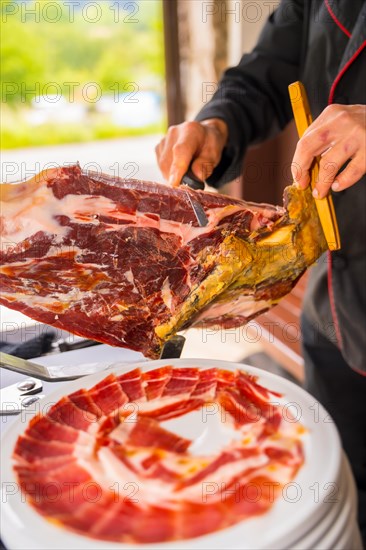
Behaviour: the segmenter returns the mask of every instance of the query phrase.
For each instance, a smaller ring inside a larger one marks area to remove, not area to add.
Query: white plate
[[[334,498],[330,498],[327,507],[323,507],[325,512],[324,516],[318,517],[317,525],[313,526],[307,534],[293,544],[294,550],[306,550],[310,548],[315,548],[317,549],[334,547],[334,540],[337,542],[345,529],[344,522],[344,515],[345,507],[347,510],[346,518],[348,518],[348,512],[350,509],[350,504],[354,506],[355,492],[353,487],[354,483],[352,476],[350,475],[349,468],[346,457],[343,454],[343,464],[339,479],[337,483],[339,488],[337,493]],[[352,533],[355,526],[355,522],[350,522],[346,527],[347,533]],[[332,532],[333,542],[330,546],[326,546],[328,538],[330,532]]]
[[[345,488],[345,494],[339,498],[336,505],[340,512],[335,521],[331,524],[327,530],[323,527],[324,531],[323,537],[314,547],[318,548],[322,550],[328,549],[349,550],[349,549],[356,550],[351,544],[355,537],[355,533],[358,531],[357,516],[357,500],[355,484],[348,461],[345,456],[342,471],[342,477]]]
[[[2,440],[1,459],[2,484],[1,505],[2,537],[9,550],[75,549],[106,550],[120,548],[173,550],[190,548],[195,549],[229,549],[278,548],[291,547],[291,542],[306,534],[324,513],[325,502],[334,482],[338,481],[341,470],[341,448],[337,430],[324,409],[313,397],[296,385],[285,379],[262,370],[238,363],[198,359],[176,359],[136,363],[123,367],[111,368],[109,372],[122,373],[137,367],[144,371],[167,365],[204,368],[216,367],[231,370],[242,369],[258,377],[260,383],[272,390],[282,393],[284,397],[280,401],[288,406],[308,431],[302,438],[305,452],[305,464],[268,513],[242,522],[230,528],[201,537],[180,542],[145,545],[126,545],[101,541],[82,536],[53,525],[44,519],[24,501],[13,472],[11,457],[17,437],[24,432],[31,416],[28,412],[11,425]],[[63,385],[42,402],[41,407],[57,402],[61,397],[81,388],[89,388],[106,376],[105,371]]]

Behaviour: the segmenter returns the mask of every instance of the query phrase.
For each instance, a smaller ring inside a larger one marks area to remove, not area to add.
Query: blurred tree
[[[83,88],[90,83],[97,83],[103,93],[130,92],[137,89],[153,89],[164,95],[164,70],[162,8],[161,0],[141,0],[133,2],[120,2],[120,10],[116,13],[116,2],[101,0],[97,2],[75,2],[76,7],[70,16],[70,1],[58,0],[47,2],[36,0],[19,1],[11,0],[0,0],[2,23],[2,37],[0,47],[0,58],[2,78],[1,96],[3,115],[3,127],[5,119],[6,144],[14,143],[21,144],[27,135],[27,145],[31,140],[28,118],[29,104],[34,97],[40,94],[64,93],[65,98],[83,102]],[[91,9],[87,13],[83,8],[93,4],[100,8],[100,18],[94,22],[90,22],[96,12]],[[59,126],[60,139],[65,140],[66,131]],[[110,127],[112,121],[105,119],[109,134],[115,131]],[[103,133],[101,121],[97,120],[98,132]],[[130,88],[127,84],[135,81],[138,87]],[[53,132],[52,141],[56,141],[57,127]],[[14,125],[15,109],[20,115]],[[38,10],[37,17],[31,11]],[[90,101],[86,107],[92,107]],[[93,124],[89,117],[88,123]]]
[[[1,9],[1,13],[3,24],[1,43],[0,61],[2,85],[1,90],[2,94],[1,101],[12,103],[19,102],[24,96],[24,92],[32,88],[35,89],[43,84],[45,76],[44,63],[43,65],[42,58],[45,45],[43,39],[35,32],[33,28],[22,23],[17,11],[14,9],[14,15],[9,16],[10,11],[5,11],[7,7],[16,4],[16,2],[2,2]],[[30,99],[32,94],[25,94],[25,99]]]

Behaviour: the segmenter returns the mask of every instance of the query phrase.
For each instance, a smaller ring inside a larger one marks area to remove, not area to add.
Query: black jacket
[[[283,0],[264,27],[257,45],[252,53],[243,56],[238,66],[226,71],[212,100],[201,111],[195,120],[217,117],[226,120],[229,128],[229,140],[220,164],[209,179],[209,184],[220,185],[231,180],[240,173],[243,156],[248,145],[267,138],[275,132],[285,127],[292,117],[287,85],[299,79],[305,84],[314,118],[330,103],[351,104],[366,104],[366,2],[361,0]],[[348,189],[333,195],[342,244],[341,251],[324,254],[312,269],[304,304],[304,313],[317,328],[338,346],[348,364],[357,371],[366,373],[366,177]]]

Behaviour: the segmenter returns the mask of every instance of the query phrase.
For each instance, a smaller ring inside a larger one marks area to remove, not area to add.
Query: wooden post
[[[164,39],[165,53],[166,96],[167,108],[168,126],[181,123],[185,118],[185,111],[182,94],[180,67],[180,63],[178,17],[178,0],[163,0]]]

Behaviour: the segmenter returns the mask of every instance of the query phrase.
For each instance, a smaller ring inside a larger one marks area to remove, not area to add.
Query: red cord
[[[329,105],[333,103],[334,95],[336,86],[337,86],[341,78],[346,71],[355,60],[364,48],[365,48],[366,44],[366,40],[365,40],[356,51],[353,55],[343,67],[336,77],[331,87],[331,89],[329,95],[328,103]]]
[[[336,24],[349,39],[352,35],[351,34],[343,25],[337,18],[329,4],[329,0],[325,0],[325,4],[330,16]]]

